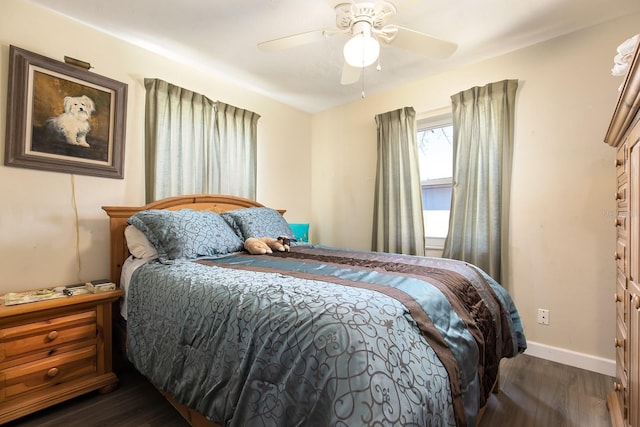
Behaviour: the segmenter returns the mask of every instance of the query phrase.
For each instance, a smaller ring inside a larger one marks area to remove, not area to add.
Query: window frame
[[[422,114],[416,119],[416,134],[421,131],[433,128],[448,126],[453,126],[453,116],[451,108],[443,108],[438,110]],[[425,229],[425,250],[443,250],[446,238],[426,236],[426,226]],[[430,180],[421,180],[421,191],[424,186],[433,186],[452,185],[453,181],[453,177],[449,178],[442,178]]]

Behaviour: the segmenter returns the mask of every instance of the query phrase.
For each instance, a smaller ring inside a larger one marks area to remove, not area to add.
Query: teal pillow
[[[214,212],[185,209],[172,211],[168,210],[147,210],[139,212],[128,219],[128,223],[138,228],[157,250],[160,261],[165,263],[177,260],[188,260],[223,255],[229,253],[241,251],[243,247],[243,240],[239,238],[220,215]]]
[[[289,223],[289,225],[294,234],[297,241],[300,242],[309,242],[309,223]]]
[[[277,210],[267,207],[251,207],[224,212],[221,215],[224,219],[239,235],[243,241],[250,237],[264,237],[277,238],[281,236],[285,236],[293,240],[295,236],[289,225],[282,215]]]

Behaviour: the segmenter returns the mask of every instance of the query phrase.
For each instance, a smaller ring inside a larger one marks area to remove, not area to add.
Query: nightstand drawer
[[[96,319],[96,310],[91,310],[70,315],[58,317],[47,320],[28,323],[0,330],[0,363],[26,355],[32,352],[46,350],[69,343],[95,339],[97,334]]]
[[[111,351],[112,345],[112,305],[122,294],[122,290],[115,290],[6,306],[0,299],[0,425],[88,392],[99,389],[103,394],[116,388],[117,378],[113,372]]]
[[[68,352],[44,360],[20,365],[0,371],[0,402],[18,395],[56,385],[81,377],[96,373],[97,358],[96,345]]]

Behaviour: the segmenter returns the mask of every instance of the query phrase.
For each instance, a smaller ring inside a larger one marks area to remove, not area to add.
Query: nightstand
[[[112,369],[112,303],[120,298],[122,291],[118,289],[114,291],[78,295],[36,302],[8,306],[4,305],[4,298],[0,298],[0,424],[91,391],[96,390],[105,393],[115,389],[118,381]]]

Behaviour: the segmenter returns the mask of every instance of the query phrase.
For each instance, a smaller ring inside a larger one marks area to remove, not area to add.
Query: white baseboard
[[[528,341],[527,346],[526,354],[559,363],[615,377],[616,373],[616,369],[615,360],[607,359],[573,351],[534,342]]]

